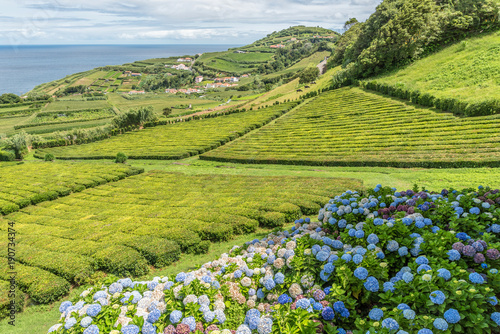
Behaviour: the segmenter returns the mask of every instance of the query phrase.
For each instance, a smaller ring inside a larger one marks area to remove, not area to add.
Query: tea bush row
[[[345,166],[420,167],[434,168],[500,166],[500,117],[496,115],[470,118],[459,118],[451,114],[439,113],[426,109],[419,109],[355,88],[343,88],[322,94],[309,103],[303,105],[270,125],[241,139],[200,156],[201,159],[234,162]]]
[[[102,141],[86,144],[63,147],[39,149],[36,152],[36,157],[42,157],[47,153],[51,153],[59,159],[110,159],[115,157],[118,152],[123,152],[131,159],[180,159],[199,154],[211,150],[266,124],[290,110],[297,105],[297,101],[285,104],[277,105],[258,110],[251,110],[232,114],[222,117],[206,118],[162,126],[157,126],[112,137]]]
[[[92,187],[109,182],[115,181],[140,173],[144,170],[140,169],[116,164],[96,163],[79,164],[67,162],[31,162],[16,165],[0,163],[0,214],[8,214],[26,206],[49,200],[53,200],[62,196],[66,196],[72,192],[78,192],[90,187]]]
[[[87,190],[54,200],[27,207],[0,219],[0,232],[7,234],[7,222],[15,226],[16,234],[16,261],[24,265],[42,269],[75,284],[88,283],[99,271],[122,276],[141,276],[147,274],[150,266],[163,267],[177,260],[181,252],[190,253],[207,253],[210,243],[230,240],[234,235],[252,232],[259,226],[273,228],[298,218],[305,213],[319,211],[320,205],[339,189],[347,186],[360,189],[361,183],[357,180],[326,178],[229,176],[219,175],[204,175],[190,176],[176,173],[150,172]],[[0,247],[7,247],[6,242],[0,240]]]

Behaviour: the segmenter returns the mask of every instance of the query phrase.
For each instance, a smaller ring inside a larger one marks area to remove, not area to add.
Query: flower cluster
[[[498,271],[500,232],[498,222],[500,217],[499,192],[488,188],[462,191],[446,190],[436,193],[417,189],[402,191],[378,185],[366,195],[351,190],[333,198],[320,209],[317,220],[297,219],[291,230],[278,231],[236,247],[216,260],[204,264],[197,270],[164,277],[155,277],[149,281],[138,281],[128,278],[113,280],[108,284],[85,291],[79,297],[60,304],[61,320],[48,331],[62,334],[69,330],[86,334],[97,334],[109,323],[113,334],[154,333],[186,334],[196,332],[219,334],[274,334],[301,318],[301,327],[327,331],[325,326],[335,326],[338,333],[390,332],[395,333],[434,333],[460,329],[464,333],[472,333],[478,330],[470,320],[471,314],[482,321],[481,326],[493,333],[500,325],[500,313],[496,312],[500,290]]]

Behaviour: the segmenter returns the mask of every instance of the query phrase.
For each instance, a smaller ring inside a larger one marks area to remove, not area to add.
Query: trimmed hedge
[[[96,260],[98,267],[109,273],[119,276],[141,276],[149,273],[149,267],[145,258],[136,251],[128,247],[120,245],[113,245],[106,248],[104,248],[95,253],[93,257]]]
[[[453,113],[456,115],[469,117],[495,115],[500,113],[500,100],[492,99],[474,103],[462,101],[451,97],[449,98],[438,98],[428,93],[423,93],[419,91],[412,90],[385,83],[379,83],[375,80],[371,81],[360,81],[359,85],[364,88],[394,97],[401,98],[426,107],[434,107],[440,110]]]
[[[0,280],[0,319],[2,319],[9,316],[11,312],[11,307],[10,309],[11,301],[11,297],[10,299],[9,294],[11,287],[10,282],[2,280]],[[25,302],[25,294],[21,292],[14,286],[15,292],[15,305],[14,312],[18,313],[22,312]]]
[[[15,263],[16,277],[16,281],[20,290],[28,294],[33,302],[40,304],[48,304],[57,300],[58,300],[69,292],[70,286],[69,282],[62,278],[39,268],[26,266],[19,263]],[[10,280],[9,269],[6,261],[0,261],[0,279],[5,280]]]
[[[152,159],[177,160],[200,154],[216,148],[268,123],[296,107],[299,102],[290,102],[256,110],[227,112],[220,115],[227,115],[219,119],[218,114],[208,114],[185,119],[170,124],[169,119],[145,124],[145,130],[129,132],[119,136],[114,136],[106,140],[87,144],[37,149],[34,157],[43,158],[46,153],[51,153],[58,159],[115,159],[117,153],[121,152],[127,155],[129,159]]]
[[[59,197],[66,196],[73,192],[78,192],[90,187],[94,187],[109,182],[117,181],[126,177],[142,173],[143,169],[122,165],[110,164],[81,164],[62,162],[43,162],[35,163],[31,162],[17,165],[7,165],[2,167],[2,172],[0,175],[0,181],[2,186],[0,190],[0,214],[6,215],[16,211],[29,205],[53,200]]]
[[[243,139],[233,142],[201,155],[199,159],[224,162],[328,166],[372,166],[406,168],[413,167],[435,168],[500,167],[500,147],[497,142],[500,131],[500,118],[496,115],[461,118],[427,109],[414,108],[403,103],[357,88],[341,88],[321,95],[291,112],[273,124],[250,134]],[[433,100],[430,96],[412,92],[410,97],[430,104]],[[385,92],[391,91],[392,87],[381,85],[381,90]],[[315,207],[304,203],[313,212]]]

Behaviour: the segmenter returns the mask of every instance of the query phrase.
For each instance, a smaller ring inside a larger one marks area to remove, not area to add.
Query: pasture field
[[[343,88],[323,94],[273,123],[234,142],[202,155],[201,159],[248,163],[269,163],[344,166],[429,167],[460,167],[497,166],[500,159],[500,115],[469,118],[460,118],[448,113],[439,113],[428,109],[408,107],[408,105],[355,88]]]
[[[157,171],[151,171],[146,174],[134,176],[122,180],[22,209],[0,219],[0,230],[6,232],[8,223],[16,228],[16,258],[23,266],[34,267],[53,274],[73,284],[83,284],[91,280],[97,270],[118,275],[140,276],[149,273],[149,266],[162,267],[178,259],[180,251],[188,253],[205,253],[211,242],[227,241],[237,234],[253,232],[259,226],[270,228],[280,226],[305,214],[311,214],[319,210],[321,205],[342,188],[360,189],[361,183],[352,179],[284,177],[265,177],[210,175],[187,175]],[[0,239],[0,244],[6,247],[6,241]],[[23,292],[30,294],[30,290],[22,287]]]
[[[110,124],[110,118],[104,118],[106,119],[101,119],[86,121],[77,121],[69,123],[63,123],[55,124],[41,125],[34,127],[29,127],[16,130],[16,132],[24,131],[30,134],[39,135],[52,136],[54,132],[59,131],[66,131],[74,129],[80,129],[98,127]]]
[[[228,53],[221,58],[226,58],[232,60],[236,62],[245,62],[260,63],[264,63],[270,61],[273,57],[273,53],[272,53],[247,52],[249,53]]]
[[[287,112],[296,106],[298,102],[292,102],[271,107],[198,120],[177,123],[163,126],[161,125],[112,137],[106,140],[87,144],[42,149],[36,150],[36,156],[42,157],[47,153],[51,153],[61,159],[113,159],[118,152],[123,152],[131,159],[179,159],[202,153],[215,148],[267,123]]]
[[[53,199],[63,196],[105,183],[118,180],[134,174],[140,173],[143,170],[128,166],[108,163],[92,163],[50,162],[31,162],[18,164],[6,163],[0,163],[0,214],[7,214],[18,210],[29,205],[34,204]]]
[[[98,109],[78,110],[70,111],[48,112],[39,113],[34,117],[30,118],[29,122],[26,124],[14,127],[17,129],[21,128],[34,127],[46,125],[50,125],[67,123],[71,123],[85,121],[97,120],[109,118],[116,116],[116,114],[111,107],[107,109]]]
[[[207,99],[192,98],[188,97],[165,94],[147,94],[143,96],[135,96],[131,99],[124,98],[122,94],[111,93],[107,95],[109,103],[116,107],[122,112],[131,109],[143,106],[153,106],[154,110],[157,114],[161,114],[166,107],[174,108],[171,115],[173,115],[186,112],[186,108],[191,104],[193,112],[200,110],[217,106],[220,102]],[[182,105],[185,108],[181,108]]]
[[[82,101],[63,100],[59,101],[55,101],[46,105],[41,111],[70,111],[86,109],[102,109],[109,108],[109,105],[106,100],[86,101]]]
[[[487,35],[483,35],[465,40],[407,66],[379,77],[369,79],[369,81],[388,85],[392,87],[425,93],[439,99],[452,98],[468,103],[488,101],[495,101],[500,104],[500,57],[500,32],[495,32]]]

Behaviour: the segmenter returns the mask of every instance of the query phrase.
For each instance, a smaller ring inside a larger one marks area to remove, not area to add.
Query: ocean
[[[0,94],[7,93],[13,93],[19,95],[26,93],[39,84],[59,79],[74,73],[90,70],[96,67],[108,65],[116,65],[151,58],[191,55],[207,52],[224,51],[232,47],[236,47],[241,45],[193,45],[47,45],[25,46],[0,46]]]

